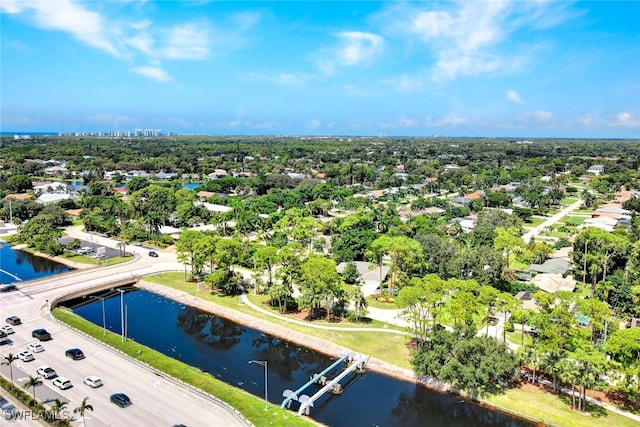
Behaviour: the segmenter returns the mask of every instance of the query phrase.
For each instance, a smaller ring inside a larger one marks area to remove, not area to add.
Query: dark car
[[[159,256],[157,252],[153,251],[150,251],[149,254],[149,256],[153,257],[157,257]]]
[[[0,330],[0,345],[9,344],[10,342],[10,341],[7,335],[4,331]]]
[[[83,352],[78,348],[76,348],[66,349],[65,354],[66,356],[71,358],[74,360],[80,360],[85,358],[85,356]]]
[[[15,316],[11,316],[6,319],[6,323],[10,324],[11,325],[18,325],[22,324],[21,320],[19,317]]]
[[[131,405],[131,401],[127,395],[123,393],[115,393],[110,396],[110,401],[120,407],[123,408],[127,406]]]
[[[12,284],[7,284],[9,285],[2,285],[0,288],[0,292],[9,292],[17,290],[17,288],[16,286]]]
[[[51,340],[51,336],[49,332],[48,332],[44,329],[40,328],[42,329],[37,329],[32,331],[32,337],[36,338],[40,341],[46,341]]]

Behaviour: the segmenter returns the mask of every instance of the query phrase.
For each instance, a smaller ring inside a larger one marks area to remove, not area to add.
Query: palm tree
[[[574,360],[565,359],[560,362],[559,371],[560,378],[562,382],[571,386],[571,396],[572,398],[571,409],[577,409],[576,398],[576,394],[575,390],[578,379],[579,374],[579,370]]]
[[[53,414],[55,419],[58,420],[58,416],[60,412],[61,412],[65,409],[69,402],[65,402],[60,400],[56,398],[52,406],[51,406]]]
[[[88,397],[85,397],[81,403],[79,407],[75,408],[73,412],[78,414],[82,417],[83,421],[83,426],[86,426],[86,421],[84,417],[86,411],[93,411],[93,406],[87,403]]]
[[[12,353],[8,353],[7,355],[3,357],[4,359],[0,364],[1,365],[8,365],[10,369],[10,375],[12,385],[14,383],[13,378],[12,365],[14,361],[18,360],[18,357],[13,355]]]
[[[368,304],[366,299],[360,287],[356,285],[354,285],[350,292],[350,295],[352,299],[354,308],[354,313],[356,321],[359,321],[360,317],[366,314]]]
[[[38,376],[32,377],[30,375],[24,386],[26,389],[31,388],[32,388],[33,401],[33,405],[32,406],[36,403],[35,391],[35,387],[43,385],[43,383],[42,379]]]
[[[561,348],[556,350],[552,350],[544,354],[541,362],[544,367],[544,371],[551,374],[553,378],[553,390],[557,392],[558,378],[563,369],[561,363],[565,357],[564,351]]]
[[[537,348],[532,346],[525,348],[522,354],[522,360],[523,364],[527,366],[532,370],[531,381],[532,384],[535,384],[537,378],[536,375],[540,366],[542,356],[540,352]]]

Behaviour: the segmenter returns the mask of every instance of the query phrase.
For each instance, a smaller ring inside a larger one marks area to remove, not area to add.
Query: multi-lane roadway
[[[0,324],[5,324],[5,319],[13,314],[19,316],[24,324],[14,327],[15,333],[10,335],[11,344],[0,346],[0,354],[3,358],[9,353],[16,355],[27,348],[29,343],[37,340],[31,336],[33,329],[46,328],[54,339],[42,343],[46,351],[34,353],[35,361],[25,362],[20,360],[13,363],[14,382],[25,384],[29,376],[35,376],[38,366],[49,365],[60,375],[70,379],[74,386],[66,390],[59,390],[52,385],[52,380],[43,379],[44,385],[36,388],[36,396],[39,401],[50,402],[57,398],[68,402],[68,408],[76,424],[82,425],[82,420],[73,412],[86,396],[93,410],[86,413],[87,425],[96,426],[172,426],[176,425],[197,426],[247,426],[247,421],[236,411],[205,395],[184,386],[78,333],[53,319],[48,306],[57,296],[70,291],[87,288],[111,281],[166,270],[180,269],[173,255],[160,253],[158,258],[149,257],[146,248],[132,248],[136,253],[135,261],[125,264],[95,269],[84,270],[55,276],[32,283],[21,284],[18,290],[0,294]],[[132,405],[122,409],[109,401],[112,393],[126,393],[131,399]],[[105,385],[94,389],[83,383],[83,378],[89,375],[95,375],[101,378]],[[65,356],[65,349],[79,347],[87,357],[81,360],[73,360]],[[9,376],[8,366],[3,366],[2,372]]]

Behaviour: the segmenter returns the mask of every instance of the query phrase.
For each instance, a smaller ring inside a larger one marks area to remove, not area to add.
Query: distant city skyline
[[[0,5],[1,56],[0,91],[0,131],[20,133],[52,132],[69,134],[162,129],[162,134],[420,136],[573,138],[640,138],[640,1],[316,1],[156,1],[4,0]]]

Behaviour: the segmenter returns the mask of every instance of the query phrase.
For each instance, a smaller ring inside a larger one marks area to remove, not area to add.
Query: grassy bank
[[[367,354],[401,367],[411,369],[410,361],[410,351],[406,345],[407,338],[400,335],[385,334],[382,338],[380,333],[323,330],[302,326],[267,316],[239,303],[238,297],[229,297],[213,294],[205,290],[197,292],[195,283],[184,283],[184,273],[169,273],[146,278],[145,280],[181,290],[204,300],[210,301],[251,315],[255,317],[267,319],[271,322],[283,325],[309,335],[320,337],[364,354]],[[548,425],[565,427],[584,426],[602,427],[613,426],[625,427],[638,426],[638,423],[628,418],[605,410],[599,407],[590,405],[588,415],[570,409],[569,397],[522,389],[508,389],[505,393],[487,397],[483,402],[528,419],[534,419]],[[248,295],[256,305],[261,305],[268,297],[257,295]],[[369,327],[391,327],[380,322],[373,321],[362,326]],[[507,333],[513,341],[520,343],[520,332]],[[328,324],[321,321],[313,321],[314,324]]]
[[[567,427],[638,427],[638,422],[626,417],[616,414],[594,405],[588,405],[588,413],[570,410],[570,396],[559,396],[549,392],[535,392],[522,389],[509,389],[503,394],[493,395],[485,399],[488,403],[508,410],[513,413],[540,420],[548,425]]]
[[[306,427],[316,425],[310,419],[298,417],[295,413],[282,409],[278,406],[270,405],[268,410],[264,410],[264,400],[218,380],[196,368],[171,358],[133,341],[122,342],[120,336],[109,331],[103,336],[103,328],[87,321],[67,310],[61,309],[54,309],[55,317],[70,326],[79,330],[141,362],[208,393],[231,405],[256,426],[265,425],[265,418],[269,418],[269,425],[287,427]]]
[[[146,281],[177,289],[200,298],[250,315],[254,317],[267,320],[271,322],[302,333],[327,340],[360,353],[374,356],[379,359],[403,368],[411,369],[410,360],[410,349],[406,346],[407,338],[405,335],[364,331],[359,332],[319,329],[289,322],[260,313],[249,307],[239,303],[239,297],[233,297],[216,294],[205,290],[197,292],[195,283],[184,283],[184,273],[165,273],[155,276],[145,277]],[[314,320],[313,325],[324,325],[334,327],[349,327],[395,329],[402,332],[402,329],[374,320],[361,323],[351,323],[344,325],[340,325],[322,320]],[[248,294],[249,299],[257,305],[261,306],[268,296]]]

